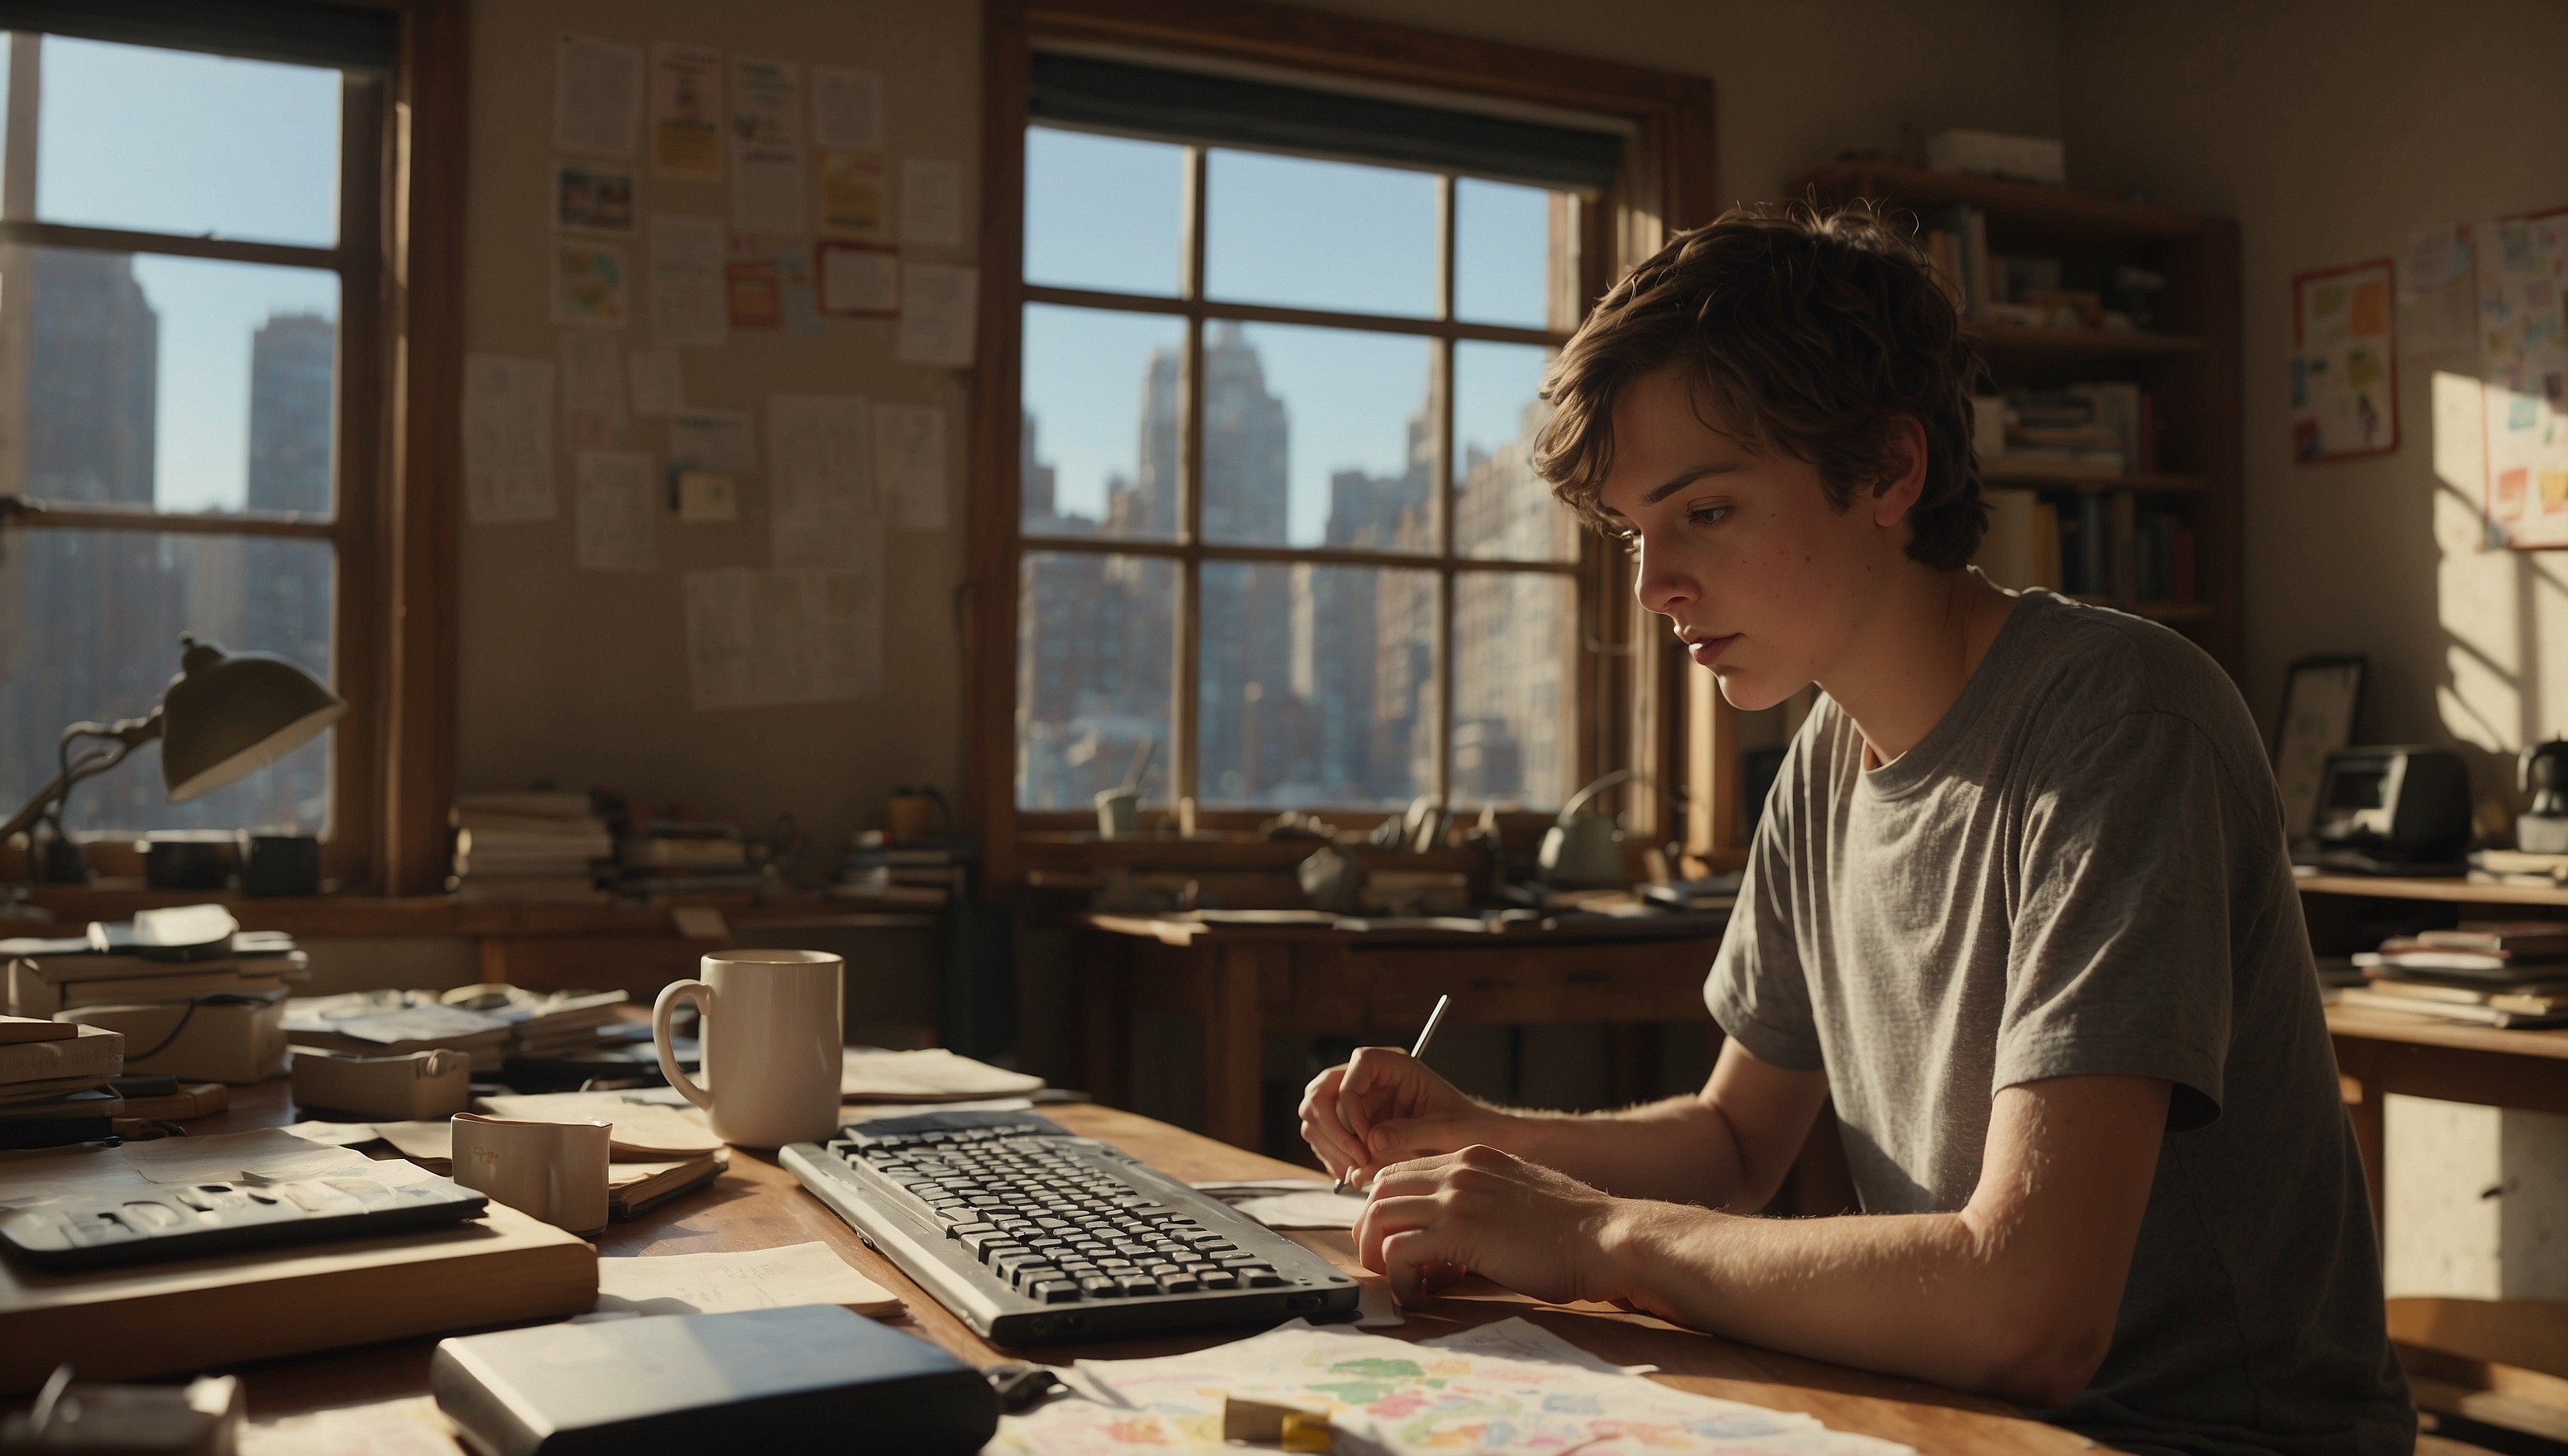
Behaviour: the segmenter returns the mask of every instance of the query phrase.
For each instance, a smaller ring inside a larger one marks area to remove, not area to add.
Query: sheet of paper
[[[103,1198],[149,1190],[153,1187],[114,1146],[80,1145],[75,1147],[20,1151],[0,1151],[0,1209],[69,1198]]]
[[[1594,1354],[1550,1330],[1520,1316],[1478,1325],[1420,1341],[1422,1345],[1467,1353],[1531,1361],[1573,1365],[1607,1375],[1645,1375],[1659,1368],[1652,1364],[1618,1365]]]
[[[827,236],[863,241],[882,241],[889,236],[883,158],[878,152],[821,148],[817,153],[819,180],[819,231]]]
[[[901,1309],[901,1301],[851,1268],[824,1244],[815,1241],[757,1251],[605,1258],[598,1260],[599,1311],[631,1310],[646,1314],[712,1313],[813,1305],[841,1305],[872,1315]]]
[[[545,361],[474,353],[468,357],[463,415],[468,519],[477,524],[550,520],[556,512],[551,453],[554,365]]]
[[[625,248],[620,245],[567,237],[554,238],[553,319],[556,323],[596,328],[622,328],[629,322],[631,307]]]
[[[879,76],[872,72],[816,65],[811,69],[813,140],[818,146],[877,151],[883,145]]]
[[[720,347],[727,341],[725,282],[725,227],[720,218],[680,214],[654,214],[650,227],[650,294],[654,339],[662,346]]]
[[[422,1161],[451,1162],[453,1157],[451,1119],[436,1119],[379,1123],[376,1130],[406,1158]]]
[[[2568,211],[2482,221],[2471,226],[2481,330],[2478,378],[2485,382],[2483,422],[2485,471],[2484,509],[2492,543],[2527,549],[2568,545],[2568,397],[2559,387],[2568,376],[2568,328],[2562,328],[2563,300],[2568,300]]]
[[[309,1120],[286,1125],[284,1131],[310,1141],[336,1146],[349,1147],[382,1139],[382,1134],[374,1124],[365,1122],[336,1122]]]
[[[552,225],[555,229],[629,235],[635,230],[635,176],[629,167],[578,160],[561,160],[556,163]]]
[[[628,422],[625,385],[620,343],[613,333],[591,330],[564,330],[557,338],[560,391],[566,437],[574,450],[613,449]]]
[[[699,469],[717,471],[750,471],[758,468],[753,423],[746,413],[693,409],[673,414],[669,429],[669,453],[672,466],[679,469]]]
[[[237,1182],[255,1176],[270,1182],[335,1175],[372,1176],[377,1162],[345,1147],[309,1140],[274,1127],[243,1132],[172,1137],[124,1144],[123,1153],[133,1169],[155,1183]]]
[[[889,403],[875,405],[873,435],[876,454],[875,473],[887,514],[896,510],[901,528],[916,531],[941,531],[947,527],[947,474],[945,415],[940,409]]]
[[[2471,269],[2470,227],[2448,223],[2412,230],[2397,271],[2402,309],[2397,332],[2400,354],[2430,354],[2470,350],[2476,348],[2478,300]]]
[[[1004,1069],[940,1048],[895,1051],[868,1047],[847,1047],[842,1052],[841,1098],[881,1100],[931,1100],[1022,1095],[1044,1086],[1041,1076]]]
[[[882,517],[875,494],[867,402],[855,396],[776,396],[768,400],[768,425],[771,491],[769,506],[773,560],[777,568],[880,573]]]
[[[652,107],[652,160],[657,174],[672,178],[709,181],[721,180],[725,133],[721,52],[672,42],[653,46]]]
[[[819,246],[819,300],[821,311],[829,314],[890,316],[898,311],[898,255],[889,249],[827,242]]]
[[[611,1146],[619,1152],[691,1155],[718,1150],[725,1145],[701,1124],[676,1115],[673,1107],[633,1101],[621,1092],[573,1092],[565,1093],[488,1096],[481,1099],[480,1107],[492,1115],[526,1120],[553,1121],[605,1120],[613,1124]]]
[[[844,1103],[839,1114],[842,1123],[857,1123],[883,1118],[895,1118],[944,1111],[1025,1111],[1034,1108],[1032,1100],[1023,1096],[925,1102]]]
[[[640,95],[641,51],[636,47],[567,34],[561,38],[557,52],[554,145],[558,150],[624,158],[632,157]]]
[[[633,452],[581,451],[576,456],[576,562],[581,569],[648,572],[657,568],[655,540],[657,473],[652,455]]]
[[[901,270],[901,314],[894,356],[903,363],[955,367],[970,367],[974,357],[977,302],[977,270],[973,268],[911,262]]]
[[[1367,1280],[1359,1288],[1359,1316],[1354,1323],[1357,1328],[1397,1327],[1406,1324],[1406,1317],[1393,1296],[1388,1284],[1377,1280]]]
[[[800,66],[793,63],[734,56],[731,63],[733,221],[739,232],[785,236],[805,235],[811,230],[803,200]]]
[[[241,1431],[237,1445],[238,1456],[464,1456],[453,1425],[440,1410],[433,1395],[419,1395],[378,1402],[336,1407],[250,1421]]]
[[[789,335],[817,338],[826,331],[818,309],[812,249],[806,245],[791,245],[777,249],[773,256],[783,325]]]
[[[1308,1230],[1353,1229],[1368,1201],[1362,1193],[1335,1193],[1332,1183],[1322,1180],[1272,1180],[1263,1185],[1199,1184],[1195,1187],[1227,1203],[1238,1212],[1270,1228]]]
[[[673,416],[683,411],[683,373],[680,352],[674,349],[635,350],[627,359],[631,409],[635,416],[649,418]]]
[[[729,569],[687,573],[685,584],[690,674],[694,705],[700,712],[744,707],[872,699],[881,696],[881,574],[825,571]]]
[[[962,185],[960,164],[946,159],[912,157],[903,159],[902,168],[899,234],[902,243],[941,246],[959,246],[963,240]]]

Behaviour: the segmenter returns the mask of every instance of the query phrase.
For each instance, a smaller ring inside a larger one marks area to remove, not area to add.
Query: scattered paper
[[[897,1051],[865,1047],[850,1047],[843,1049],[841,1098],[892,1101],[920,1101],[1020,1095],[1043,1088],[1041,1076],[1007,1070],[940,1048]]]
[[[1031,1111],[1035,1105],[1029,1097],[1002,1097],[926,1102],[848,1103],[841,1106],[839,1116],[842,1123],[849,1124],[866,1122],[880,1118],[896,1118],[950,1111]]]
[[[1424,1346],[1488,1356],[1576,1366],[1606,1375],[1645,1375],[1660,1368],[1653,1364],[1619,1365],[1595,1355],[1545,1327],[1521,1317],[1510,1317],[1420,1341]]]
[[[620,245],[557,237],[554,244],[555,261],[552,317],[556,323],[603,328],[623,328],[630,318],[630,297],[625,251]]]
[[[694,705],[699,711],[878,698],[881,693],[882,588],[879,573],[731,569],[687,573],[685,585],[690,669]]]
[[[627,360],[632,414],[639,417],[654,418],[676,415],[683,410],[683,376],[680,353],[676,349],[636,350]]]
[[[551,458],[554,365],[545,361],[479,354],[468,356],[464,405],[465,466],[469,520],[477,524],[550,520],[556,511]]]
[[[1322,1180],[1259,1180],[1246,1183],[1195,1184],[1195,1188],[1228,1204],[1238,1212],[1274,1230],[1354,1229],[1368,1202],[1362,1193],[1339,1193],[1330,1182]]]
[[[650,221],[650,293],[655,340],[662,346],[718,347],[726,343],[725,234],[721,219],[677,214],[657,214]]]
[[[899,1310],[902,1303],[885,1289],[852,1269],[824,1244],[815,1241],[757,1251],[602,1258],[598,1261],[599,1312],[627,1310],[644,1314],[713,1313],[813,1305],[843,1305],[870,1315]]]
[[[88,1144],[65,1148],[0,1152],[0,1208],[13,1208],[62,1199],[105,1198],[152,1189],[153,1183],[143,1177],[116,1147]]]
[[[630,168],[564,159],[556,163],[553,226],[559,229],[629,235],[635,230],[634,174]]]
[[[819,231],[830,236],[866,241],[882,241],[888,234],[883,159],[879,152],[823,149],[818,152],[820,192]]]
[[[2568,545],[2568,330],[2563,330],[2563,300],[2568,298],[2568,213],[2499,218],[2474,224],[2480,353],[2475,376],[2483,382],[2484,505],[2490,544],[2525,549]]]
[[[875,476],[881,490],[886,515],[896,506],[902,528],[915,531],[939,531],[946,528],[947,466],[945,413],[935,408],[886,403],[875,405],[873,431],[876,455]]]
[[[240,1433],[236,1448],[239,1456],[462,1456],[454,1425],[443,1414],[431,1394],[371,1403],[336,1407],[247,1422]]]
[[[649,453],[581,451],[576,455],[576,562],[581,569],[649,572],[657,568],[654,533],[656,469]]]
[[[744,413],[695,409],[683,410],[672,417],[669,429],[669,454],[674,468],[716,471],[747,471],[757,469],[755,436],[751,418]]]
[[[898,255],[887,248],[862,247],[838,242],[825,242],[819,245],[819,307],[823,313],[890,316],[898,311]]]
[[[377,1129],[381,1136],[406,1158],[423,1162],[453,1162],[452,1123],[450,1119],[437,1119],[378,1123]]]
[[[868,410],[864,400],[851,396],[779,396],[769,398],[768,419],[771,491],[769,514],[774,565],[780,568],[880,573],[882,520],[874,492]]]
[[[561,400],[567,437],[574,450],[614,449],[628,422],[624,376],[619,342],[614,334],[591,330],[570,330],[558,335],[557,348]]]
[[[903,160],[899,236],[903,243],[950,246],[963,242],[961,169],[958,163],[943,159],[910,157]]]
[[[977,297],[977,270],[972,268],[912,262],[901,271],[901,315],[894,355],[900,362],[966,368],[974,358]]]
[[[655,171],[666,177],[711,181],[721,180],[724,132],[720,51],[664,42],[653,47],[652,118],[652,154]]]
[[[374,1124],[363,1122],[337,1122],[309,1120],[286,1125],[283,1131],[313,1142],[345,1147],[350,1147],[381,1139],[382,1135]]]
[[[813,141],[820,146],[870,150],[883,146],[879,76],[874,73],[838,67],[814,66],[811,73],[813,109]]]
[[[803,204],[800,70],[796,64],[734,56],[731,63],[733,217],[738,232],[792,236],[810,231]]]
[[[639,100],[641,54],[638,48],[567,34],[560,41],[557,53],[554,146],[561,150],[624,158],[632,156]]]
[[[2412,231],[2397,272],[2402,310],[2397,333],[2399,351],[2404,355],[2466,351],[2476,347],[2478,302],[2471,267],[2470,230],[2466,225],[2445,223]]]
[[[236,1133],[196,1135],[126,1143],[122,1149],[129,1164],[146,1178],[160,1184],[246,1181],[253,1176],[271,1182],[339,1175],[375,1176],[377,1162],[342,1146],[313,1141],[274,1127]]]
[[[479,1107],[496,1116],[535,1121],[610,1121],[610,1147],[617,1154],[691,1156],[722,1149],[724,1142],[700,1124],[676,1115],[673,1107],[633,1101],[625,1093],[612,1091],[489,1096],[480,1099]]]

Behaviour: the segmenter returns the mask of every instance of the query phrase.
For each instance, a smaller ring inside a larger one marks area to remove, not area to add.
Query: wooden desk
[[[1449,1020],[1485,1024],[1602,1023],[1632,1025],[1710,1019],[1701,992],[1720,939],[1692,921],[1672,935],[1590,925],[1497,934],[1407,930],[1350,931],[1319,925],[1239,925],[1169,917],[1089,914],[1078,918],[1085,1026],[1083,1079],[1110,1103],[1128,1099],[1129,1014],[1145,1009],[1188,1017],[1200,1022],[1207,1132],[1240,1148],[1259,1147],[1263,1033],[1269,1029],[1387,1033],[1405,1044],[1414,1037],[1441,995],[1452,995]],[[1637,1100],[1655,1080],[1654,1056],[1637,1043],[1616,1058],[1621,1094]]]
[[[2326,1016],[2366,1171],[2377,1223],[2384,1205],[2384,1097],[2392,1093],[2568,1115],[2568,1029],[2507,1030],[2362,1008],[2329,1006]]]
[[[1601,1356],[1623,1363],[1656,1363],[1666,1383],[1704,1394],[1812,1413],[1831,1427],[1908,1443],[1929,1456],[2062,1456],[2090,1449],[2076,1435],[2016,1416],[2001,1402],[1725,1341],[1605,1307],[1544,1307],[1476,1281],[1412,1311],[1407,1326],[1382,1332],[1412,1340],[1522,1313]],[[907,1311],[889,1321],[976,1364],[1021,1357],[1062,1365],[1077,1357],[1124,1357],[1180,1352],[1237,1337],[1242,1331],[997,1351],[881,1259],[770,1157],[736,1150],[730,1172],[713,1185],[611,1228],[597,1241],[602,1255],[623,1256],[748,1250],[817,1240],[907,1302]],[[427,1392],[433,1337],[229,1367],[243,1379],[256,1417]],[[1138,1116],[1091,1104],[1045,1108],[1047,1115],[1077,1131],[1109,1141],[1176,1175],[1197,1180],[1302,1176],[1303,1170]],[[229,1112],[190,1124],[196,1132],[236,1131],[292,1121],[284,1081],[237,1089]],[[1362,1280],[1344,1233],[1302,1233],[1293,1236]]]

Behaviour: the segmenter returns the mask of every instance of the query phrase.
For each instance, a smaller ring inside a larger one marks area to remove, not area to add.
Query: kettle
[[[1607,812],[1582,812],[1583,807],[1601,791],[1637,777],[1633,769],[1616,769],[1595,779],[1574,793],[1545,832],[1536,856],[1538,876],[1544,883],[1563,889],[1604,888],[1624,884],[1625,878],[1615,815]]]
[[[2523,749],[2518,766],[2518,788],[2533,794],[2532,803],[2516,821],[2517,848],[2532,853],[2568,853],[2568,739],[2555,739]]]

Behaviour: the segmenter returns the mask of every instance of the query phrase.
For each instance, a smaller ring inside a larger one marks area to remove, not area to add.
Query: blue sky
[[[37,216],[48,221],[329,246],[336,234],[340,76],[333,71],[51,37],[44,39],[36,181]],[[245,498],[250,340],[272,312],[338,313],[338,279],[330,272],[146,255],[136,258],[135,273],[160,318],[157,504],[167,510],[237,509]]]
[[[1423,172],[1216,149],[1207,160],[1206,286],[1214,299],[1424,317],[1435,305],[1435,177]],[[1177,292],[1183,192],[1182,147],[1037,128],[1029,134],[1026,271],[1035,283],[1173,296]],[[1407,418],[1427,397],[1428,346],[1418,338],[1251,325],[1271,390],[1286,402],[1290,427],[1290,540],[1316,544],[1325,526],[1329,475],[1350,466],[1385,475],[1405,468]],[[1038,416],[1038,454],[1057,468],[1059,509],[1100,514],[1108,474],[1133,469],[1142,369],[1152,343],[1175,344],[1177,322],[1162,318],[1038,307],[1028,314],[1025,365],[1026,407]],[[1542,326],[1547,195],[1537,189],[1465,179],[1457,194],[1456,313],[1476,322]],[[1489,448],[1516,437],[1519,414],[1541,376],[1541,349],[1475,345],[1457,366],[1456,427],[1462,441]]]

